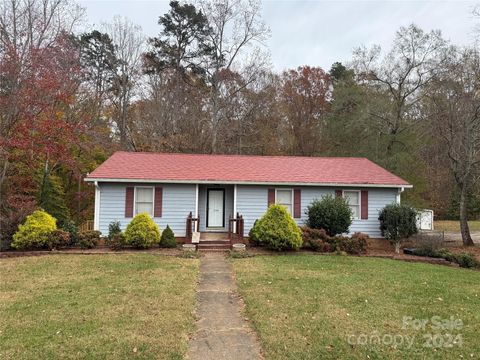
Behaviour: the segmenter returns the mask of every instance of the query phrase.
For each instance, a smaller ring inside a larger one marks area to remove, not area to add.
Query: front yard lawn
[[[259,256],[251,258],[232,260],[236,274],[239,290],[245,301],[247,315],[258,332],[267,359],[392,359],[415,358],[430,359],[439,358],[478,358],[480,351],[478,336],[480,329],[480,272],[427,264],[416,264],[392,260],[343,256],[289,255],[285,256]],[[438,330],[432,328],[432,316],[439,316],[433,320],[461,319],[463,326],[450,322],[453,328]],[[402,330],[404,317],[419,320],[427,320],[424,330],[414,330],[411,321],[407,321],[407,328]],[[407,342],[413,339],[413,345],[409,348]],[[382,344],[376,344],[378,338]],[[398,345],[395,349],[394,340]]]
[[[0,359],[128,359],[132,358],[153,359],[182,359],[187,348],[188,334],[193,329],[196,279],[198,272],[198,260],[184,259],[148,254],[120,254],[116,255],[53,255],[34,257],[0,259]]]

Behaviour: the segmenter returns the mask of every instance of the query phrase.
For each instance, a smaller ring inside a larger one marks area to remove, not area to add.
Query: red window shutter
[[[294,189],[294,208],[293,212],[294,214],[294,218],[301,218],[301,190],[299,189]]]
[[[125,206],[125,217],[127,218],[131,218],[133,217],[134,195],[134,187],[126,187]]]
[[[368,191],[361,191],[361,219],[368,219]]]
[[[154,217],[162,217],[162,213],[163,195],[163,188],[161,187],[155,187],[155,193],[154,197],[155,201],[154,206]]]
[[[271,189],[273,188],[269,189],[268,190],[268,206],[273,205],[271,204],[275,204],[275,189]]]
[[[335,190],[335,197],[342,197],[342,190]]]

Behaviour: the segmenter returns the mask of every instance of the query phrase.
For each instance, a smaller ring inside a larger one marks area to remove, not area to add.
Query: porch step
[[[223,240],[227,240],[228,238],[228,232],[201,232],[200,235],[200,241],[207,240],[205,241]]]
[[[230,242],[220,243],[208,243],[200,242],[198,245],[198,249],[199,251],[206,250],[222,250],[224,251],[230,249]]]
[[[230,240],[226,239],[222,239],[220,240],[200,240],[199,244],[212,245],[226,245],[224,244],[230,245]]]

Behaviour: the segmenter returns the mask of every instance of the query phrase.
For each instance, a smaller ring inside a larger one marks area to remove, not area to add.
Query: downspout
[[[95,194],[94,213],[94,230],[99,231],[100,211],[100,188],[97,181],[94,182],[95,188]]]
[[[404,190],[404,187],[400,187],[402,188],[398,188],[398,191],[396,197],[396,203],[399,204],[401,203],[401,194]]]

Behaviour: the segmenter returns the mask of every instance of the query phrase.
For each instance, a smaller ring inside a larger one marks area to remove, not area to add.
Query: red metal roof
[[[230,155],[184,154],[128,152],[116,152],[88,176],[86,181],[105,180],[109,181],[118,180],[129,181],[140,180],[167,182],[206,182],[296,184],[325,184],[380,185],[409,186],[407,182],[365,158],[315,157]]]

